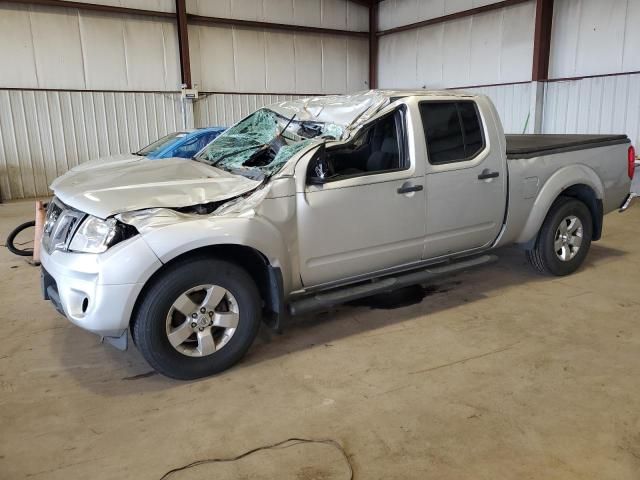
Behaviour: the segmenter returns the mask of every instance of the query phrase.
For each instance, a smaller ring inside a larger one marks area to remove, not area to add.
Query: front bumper
[[[41,254],[42,274],[42,286],[44,298],[51,301],[57,310],[73,323],[80,327],[103,337],[120,338],[126,333],[135,303],[145,283],[162,264],[139,235],[113,247],[103,254],[87,254],[59,251],[48,253],[43,249]]]

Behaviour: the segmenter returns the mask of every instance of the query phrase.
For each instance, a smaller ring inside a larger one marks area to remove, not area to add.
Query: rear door
[[[489,246],[498,236],[504,221],[507,189],[506,156],[501,147],[501,130],[493,127],[491,132],[487,127],[487,121],[493,126],[495,121],[490,108],[485,111],[481,110],[477,102],[470,99],[457,98],[449,100],[425,100],[418,103],[426,147],[426,184],[427,220],[424,258],[428,259]]]

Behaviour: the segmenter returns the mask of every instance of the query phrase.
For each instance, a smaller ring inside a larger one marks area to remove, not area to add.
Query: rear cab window
[[[441,165],[469,161],[474,159],[485,147],[485,140],[480,116],[476,103],[468,100],[457,101],[426,101],[418,103],[425,136],[429,163],[433,165]]]

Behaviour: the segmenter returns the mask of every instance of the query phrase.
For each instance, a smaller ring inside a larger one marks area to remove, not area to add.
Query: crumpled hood
[[[111,162],[96,164],[94,168],[73,169],[54,181],[50,187],[61,201],[79,210],[101,218],[106,218],[114,214],[155,207],[176,208],[212,202],[223,201],[249,192],[259,186],[261,182],[227,172],[196,161],[179,158],[160,160],[149,160],[144,158],[138,161],[124,162]]]

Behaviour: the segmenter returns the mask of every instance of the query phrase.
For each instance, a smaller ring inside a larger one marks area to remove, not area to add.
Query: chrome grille
[[[85,214],[69,207],[55,197],[49,204],[47,209],[43,231],[42,246],[49,253],[57,249],[66,251],[75,231],[85,216]]]

